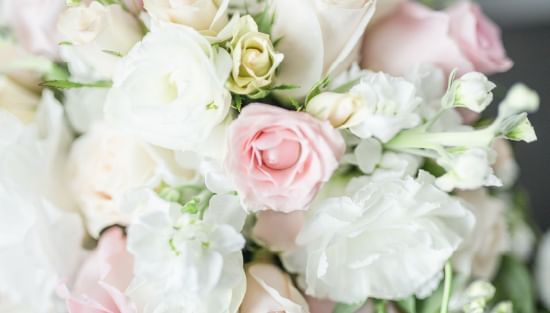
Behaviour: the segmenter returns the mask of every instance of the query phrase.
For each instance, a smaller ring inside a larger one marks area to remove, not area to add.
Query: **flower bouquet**
[[[539,106],[538,94],[521,84],[514,85],[505,96],[493,97],[494,84],[485,75],[506,71],[513,65],[502,46],[498,27],[472,2],[458,0],[437,11],[420,2],[392,0],[6,0],[0,1],[0,213],[0,312],[189,313],[343,313],[366,312],[437,313],[458,312],[533,313],[550,303],[550,247],[540,250],[538,288],[527,266],[537,237],[530,223],[525,196],[515,184],[518,170],[509,141],[533,142],[537,138],[527,116]],[[484,114],[489,104],[498,108],[494,114]]]

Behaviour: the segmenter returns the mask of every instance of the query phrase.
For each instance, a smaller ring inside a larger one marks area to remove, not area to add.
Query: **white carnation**
[[[350,128],[353,133],[359,137],[364,138],[375,137],[383,142],[387,142],[391,139],[400,131],[420,125],[421,119],[417,111],[421,99],[416,96],[416,90],[414,85],[404,79],[393,77],[383,73],[367,73],[361,79],[360,83],[353,87],[349,92],[361,98],[367,113],[363,114],[364,118],[361,123]]]
[[[226,118],[230,105],[230,94],[224,87],[231,65],[231,58],[223,49],[214,50],[200,34],[189,28],[173,24],[167,24],[152,31],[123,58],[114,76],[112,88],[109,93],[105,106],[106,119],[115,125],[137,134],[149,143],[176,150],[196,150]]]
[[[439,273],[448,259],[472,229],[474,222],[472,214],[457,200],[433,186],[433,177],[423,173],[415,180],[411,177],[371,181],[348,197],[331,198],[322,202],[308,219],[297,240],[305,256],[305,260],[297,256],[286,256],[285,263],[304,276],[308,294],[318,297],[346,303],[356,303],[371,297],[386,299],[401,299],[422,291]]]

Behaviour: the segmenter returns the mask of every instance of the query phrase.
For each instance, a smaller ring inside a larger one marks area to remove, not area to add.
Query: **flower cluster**
[[[539,106],[538,94],[521,84],[514,85],[502,100],[492,94],[496,86],[486,75],[508,70],[512,65],[502,46],[499,30],[474,3],[462,0],[439,12],[415,1],[347,0],[28,0],[3,0],[0,23],[8,27],[0,33],[0,312],[209,313],[298,313],[395,311],[414,313],[421,305],[448,311],[509,313],[513,306],[530,306],[506,286],[531,280],[523,262],[530,258],[535,237],[524,213],[525,204],[515,186],[518,170],[509,141],[533,142],[537,136],[527,116]],[[541,277],[548,277],[548,251],[542,250],[537,267]],[[545,303],[550,302],[548,279],[539,283]],[[490,120],[484,110],[498,101],[498,114]]]

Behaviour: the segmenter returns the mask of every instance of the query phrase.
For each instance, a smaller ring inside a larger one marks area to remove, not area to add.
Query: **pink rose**
[[[328,181],[333,172],[337,167],[345,149],[345,143],[339,132],[331,127],[328,122],[318,120],[307,113],[290,111],[274,106],[256,103],[245,107],[238,118],[229,127],[229,143],[225,166],[244,202],[248,209],[255,211],[270,209],[275,211],[290,212],[296,210],[305,210],[313,199],[324,182]]]
[[[50,57],[57,57],[58,51],[59,36],[56,30],[56,25],[58,16],[65,7],[66,3],[64,0],[6,0],[0,4],[1,17],[6,19],[7,24],[12,28],[19,43],[30,52]]]
[[[60,291],[61,295],[66,299],[67,308],[70,313],[136,313],[137,309],[124,294],[125,291],[133,277],[133,259],[126,248],[126,239],[121,228],[115,227],[106,231],[100,239],[96,249],[84,263],[79,272],[71,293],[63,286]]]
[[[405,74],[419,64],[426,63],[434,64],[449,73],[456,68],[462,73],[473,71],[478,71],[488,74],[507,71],[514,64],[507,57],[501,42],[500,29],[484,15],[478,5],[467,1],[461,2],[444,11],[435,11],[423,5],[413,1],[405,1],[393,13],[369,29],[364,39],[362,66],[374,70],[381,70],[397,76]]]
[[[295,239],[302,228],[305,220],[305,212],[301,211],[297,211],[289,213],[282,213],[269,210],[257,213],[256,223],[253,228],[252,232],[253,238],[263,245],[267,246],[271,251],[288,251],[293,250],[296,246]]]

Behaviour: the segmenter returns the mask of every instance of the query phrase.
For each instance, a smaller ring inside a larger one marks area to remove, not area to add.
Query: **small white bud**
[[[484,74],[477,72],[471,72],[464,75],[460,78],[454,81],[449,89],[443,99],[443,107],[464,107],[476,112],[480,113],[492,102],[493,98],[492,90],[497,86],[486,78]]]
[[[509,301],[502,301],[504,302],[499,302],[491,311],[491,313],[512,313],[513,311],[513,304]]]
[[[537,93],[526,86],[522,84],[516,84],[508,92],[506,97],[500,106],[499,111],[499,116],[504,117],[523,112],[533,112],[537,110],[539,106],[540,99]]]
[[[474,281],[468,288],[465,295],[470,299],[478,299],[480,298],[486,301],[490,301],[494,297],[496,289],[491,283],[484,281]]]

